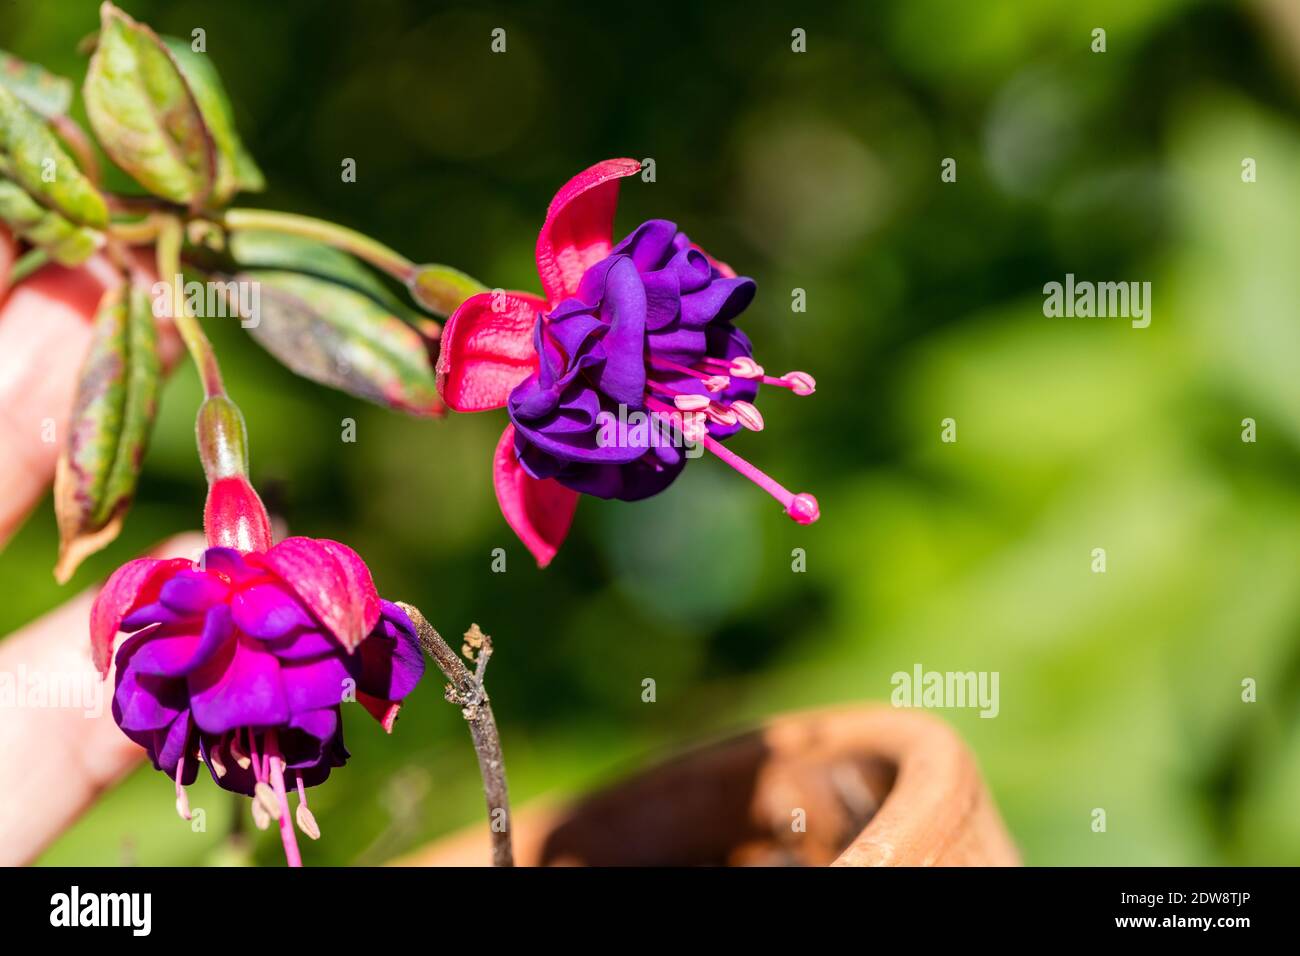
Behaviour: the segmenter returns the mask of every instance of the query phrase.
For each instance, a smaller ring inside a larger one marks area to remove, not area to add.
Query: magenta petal
[[[91,649],[93,663],[102,675],[107,675],[112,658],[112,644],[124,616],[140,604],[153,599],[161,581],[177,570],[191,566],[187,559],[172,559],[162,560],[142,558],[130,561],[118,568],[110,577],[95,599],[90,612]]]
[[[180,614],[158,601],[140,605],[124,617],[119,624],[120,631],[131,632],[153,624],[172,625],[181,624],[195,619],[195,615]]]
[[[204,568],[209,571],[221,575],[234,584],[240,584],[258,576],[260,572],[246,562],[240,552],[228,547],[207,548],[204,557]]]
[[[295,715],[339,705],[354,687],[354,680],[347,666],[339,656],[328,656],[317,660],[306,662],[285,663],[281,665],[281,675],[290,712]]]
[[[131,668],[142,674],[175,677],[187,675],[210,660],[233,635],[230,609],[224,605],[217,605],[207,612],[202,632],[198,634],[163,634],[147,636],[131,658]]]
[[[288,636],[267,641],[267,647],[283,662],[311,659],[329,654],[336,654],[341,650],[337,640],[329,634],[321,630],[298,631]]]
[[[550,205],[536,245],[536,261],[544,292],[551,306],[575,294],[583,274],[587,269],[608,255],[612,246],[612,230],[620,179],[640,172],[640,163],[633,159],[614,159],[598,163],[574,177],[557,192]]]
[[[327,741],[333,736],[338,727],[338,713],[336,708],[324,708],[293,715],[289,723],[290,727],[304,732],[322,741]]]
[[[160,603],[181,615],[200,615],[214,605],[223,602],[229,593],[229,586],[217,576],[188,569],[176,573],[162,585],[159,595]]]
[[[231,602],[234,624],[244,633],[263,639],[281,638],[296,629],[315,627],[315,623],[294,597],[278,584],[265,583],[252,586],[236,592]]]
[[[368,569],[358,555],[345,545],[330,540],[291,537],[277,544],[262,556],[262,560],[303,602],[310,611],[350,650],[357,647],[378,621],[380,610],[379,597]]]
[[[196,724],[206,733],[217,734],[242,726],[274,726],[284,723],[289,716],[278,660],[269,652],[262,649],[254,639],[240,637],[188,677],[193,716]]]

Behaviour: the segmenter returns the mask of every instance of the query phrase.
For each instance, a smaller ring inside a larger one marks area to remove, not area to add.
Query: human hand
[[[64,434],[77,379],[91,335],[91,321],[102,293],[118,279],[118,272],[99,255],[75,270],[47,264],[10,289],[8,279],[18,249],[8,234],[0,230],[0,548],[8,541],[51,484],[61,442],[44,439]],[[46,706],[13,706],[0,721],[0,865],[28,863],[145,754],[117,728],[108,707],[56,707],[57,699]],[[33,678],[76,688],[95,687],[102,681],[90,661],[88,623],[93,588],[0,641],[0,673],[16,685]],[[172,556],[196,553],[203,546],[200,536],[188,535],[165,541],[154,554]],[[108,701],[112,675],[95,699]],[[165,353],[176,354],[175,341],[167,341]]]

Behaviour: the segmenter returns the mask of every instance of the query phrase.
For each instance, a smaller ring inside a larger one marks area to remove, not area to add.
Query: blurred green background
[[[1001,714],[944,711],[973,747],[1026,861],[1035,864],[1300,864],[1300,496],[1300,268],[1300,10],[1288,0],[1245,3],[907,0],[818,4],[629,4],[592,10],[535,5],[129,0],[127,12],[174,36],[202,27],[269,189],[249,204],[316,214],[365,230],[418,260],[451,262],[496,287],[537,289],[531,249],[551,193],[579,169],[608,156],[654,157],[658,181],[625,184],[617,231],[663,216],[759,283],[759,296],[742,320],[768,370],[807,369],[819,379],[815,397],[764,394],[765,433],[739,437],[732,446],[793,488],[817,493],[824,519],[804,529],[716,460],[696,462],[665,495],[637,505],[583,499],[571,536],[551,569],[539,573],[498,514],[488,471],[501,413],[420,422],[297,380],[233,327],[213,327],[231,390],[249,417],[255,481],[295,533],[343,538],[365,554],[383,594],[417,603],[447,636],[479,621],[498,646],[488,674],[516,801],[583,792],[692,742],[797,706],[888,699],[895,670],[1000,671]],[[307,864],[377,863],[483,816],[476,770],[463,721],[429,678],[388,739],[363,715],[347,714],[352,762],[312,796],[325,839],[304,847]],[[227,860],[232,799],[201,781],[190,800],[209,811],[208,833],[190,836],[163,777],[141,769],[45,854],[45,863],[201,864]],[[187,366],[168,385],[138,500],[121,540],[83,567],[72,587],[85,588],[152,541],[199,524],[203,485],[192,442],[197,380]],[[0,11],[0,46],[79,80],[86,65],[75,46],[97,27],[96,3],[15,1]],[[0,634],[65,600],[50,576],[57,534],[47,504],[0,556]],[[1081,279],[1153,282],[1153,323],[1043,317],[1042,286],[1070,272]],[[255,843],[258,862],[282,859],[273,833]],[[942,158],[957,158],[958,182],[940,182]],[[489,52],[494,27],[507,29],[507,54]],[[357,419],[357,443],[340,443],[342,418]],[[357,182],[340,182],[342,158],[357,159]],[[945,417],[958,421],[958,442],[939,442]],[[1258,421],[1258,443],[1241,442],[1244,417]],[[1107,549],[1108,572],[1091,573],[1094,547]],[[1242,679],[1258,681],[1258,703],[1242,703]],[[791,52],[792,28],[807,30],[807,53]],[[1090,51],[1094,27],[1107,29],[1107,53]],[[1242,183],[1242,158],[1257,160],[1258,182]],[[791,313],[793,288],[807,290],[807,313]],[[508,573],[490,572],[496,547],[508,551]],[[807,572],[791,573],[794,547],[807,549]],[[1091,831],[1094,807],[1107,809],[1108,832]],[[641,702],[644,677],[657,680],[657,703]]]

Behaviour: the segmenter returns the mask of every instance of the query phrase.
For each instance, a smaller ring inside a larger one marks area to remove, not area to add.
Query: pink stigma
[[[293,821],[290,814],[283,772],[285,764],[278,751],[277,730],[269,729],[266,733],[265,747],[269,766],[269,775],[272,789],[279,807],[278,822],[288,867],[302,867],[302,861],[295,834]]]
[[[704,447],[731,467],[757,485],[778,501],[785,509],[792,519],[801,524],[810,524],[819,518],[819,509],[816,499],[810,494],[793,494],[773,479],[738,455],[731,451],[710,435],[703,438]]]
[[[789,516],[799,524],[806,525],[816,522],[820,516],[819,505],[816,498],[812,495],[807,493],[796,494],[786,509]]]

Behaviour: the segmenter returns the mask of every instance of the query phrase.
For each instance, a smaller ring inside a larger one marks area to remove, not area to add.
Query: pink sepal
[[[514,450],[515,431],[513,425],[507,425],[497,446],[493,468],[494,484],[499,504],[507,522],[536,559],[540,568],[546,567],[554,557],[568,532],[576,509],[578,493],[551,479],[536,479],[524,470]]]
[[[633,159],[622,158],[603,161],[585,170],[570,180],[557,192],[550,205],[536,245],[536,263],[546,298],[552,307],[574,294],[585,271],[610,253],[612,245],[612,232],[620,179],[640,172],[641,164]]]
[[[167,559],[139,558],[128,562],[114,571],[94,600],[90,613],[91,654],[94,665],[102,676],[107,676],[111,664],[113,643],[124,617],[141,605],[156,599],[163,583],[176,572],[192,567],[192,562],[186,558]]]
[[[520,292],[483,292],[470,297],[455,310],[442,331],[436,373],[438,390],[447,406],[458,412],[484,411],[504,406],[511,390],[535,370],[538,363],[533,336],[538,313],[546,310],[546,303],[537,296]]]
[[[377,625],[380,615],[380,599],[368,568],[352,548],[331,540],[290,536],[262,555],[253,555],[252,559],[273,572],[305,603],[310,611],[334,634],[347,650],[353,651]]]

